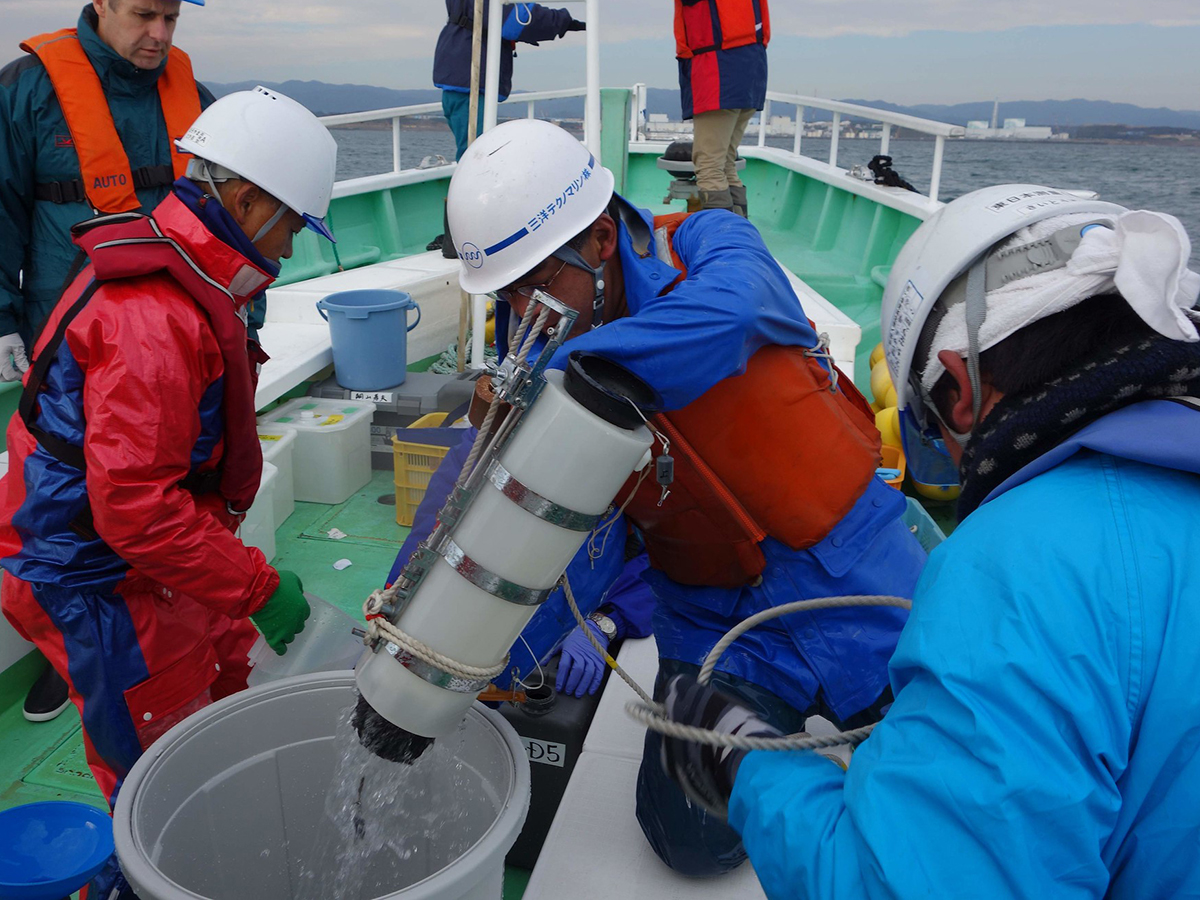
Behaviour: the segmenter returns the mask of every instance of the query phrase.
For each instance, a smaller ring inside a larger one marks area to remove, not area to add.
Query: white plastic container
[[[275,487],[278,477],[278,470],[273,464],[264,461],[260,485],[253,504],[242,522],[238,534],[244,545],[256,547],[262,551],[268,562],[273,559],[276,552],[274,500]]]
[[[292,449],[294,500],[338,505],[369,482],[371,475],[370,426],[375,407],[373,403],[303,397],[288,402],[260,418],[260,425],[273,429],[284,427],[295,431],[296,437]]]
[[[361,624],[344,612],[317,596],[305,592],[310,608],[310,615],[303,628],[288,645],[286,653],[281,656],[275,653],[260,635],[248,653],[248,663],[252,666],[247,685],[253,687],[284,678],[317,672],[352,669],[365,650],[362,639],[352,634],[352,629]]]
[[[295,429],[283,427],[272,427],[259,425],[258,434],[264,461],[272,464],[277,468],[279,473],[274,486],[274,502],[275,524],[277,530],[295,510],[294,468],[292,456],[296,435]]]

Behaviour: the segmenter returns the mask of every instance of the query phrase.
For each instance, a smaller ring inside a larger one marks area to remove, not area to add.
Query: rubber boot
[[[744,218],[748,218],[748,207],[747,190],[744,185],[731,185],[729,190],[732,201],[732,208],[735,213]]]
[[[448,219],[448,212],[444,203],[444,226],[443,239],[441,247],[442,256],[447,259],[458,259],[457,254],[450,230]]]
[[[719,191],[699,191],[700,204],[702,209],[720,209],[733,210],[733,202],[730,189]]]

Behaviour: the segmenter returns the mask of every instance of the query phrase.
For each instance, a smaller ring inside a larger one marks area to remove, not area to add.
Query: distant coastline
[[[1140,145],[1163,146],[1178,146],[1200,150],[1200,131],[1185,135],[1151,136],[1123,138],[1073,137],[1053,141],[1012,138],[979,139],[983,142],[1011,144],[1041,144],[1054,143],[1136,146]],[[412,116],[402,119],[404,129],[427,131],[445,130],[447,126],[442,117]],[[333,126],[331,130],[362,131],[391,131],[391,120],[384,120]],[[892,137],[892,141],[917,141],[932,142],[934,137],[913,133],[902,133]],[[582,133],[581,123],[569,119],[553,121],[570,131]],[[691,138],[689,134],[673,134],[653,138],[662,141]],[[950,139],[958,142],[966,138]]]

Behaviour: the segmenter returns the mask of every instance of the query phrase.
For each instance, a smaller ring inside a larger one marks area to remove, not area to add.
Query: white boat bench
[[[557,900],[568,895],[577,900],[640,900],[744,900],[756,900],[766,897],[749,862],[727,875],[706,879],[691,879],[678,874],[662,863],[648,844],[635,818],[635,783],[643,752],[644,729],[627,715],[624,705],[638,696],[613,672],[607,682],[574,770],[525,891],[522,900]],[[659,659],[653,637],[625,641],[616,661],[648,692],[652,689]]]
[[[327,275],[268,290],[266,323],[259,333],[262,344],[271,359],[262,369],[254,403],[258,410],[333,363],[328,326],[316,308],[316,301],[338,291],[369,289],[406,291],[421,308],[421,324],[408,335],[407,360],[415,361],[440,353],[456,340],[461,296],[457,279],[459,261],[444,259],[437,250]],[[855,352],[862,334],[859,325],[784,267],[805,312],[819,331],[830,335],[830,351],[842,371],[853,379]]]

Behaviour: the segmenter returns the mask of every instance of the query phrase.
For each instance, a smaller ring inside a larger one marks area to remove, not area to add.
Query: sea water
[[[939,200],[949,200],[980,187],[1007,182],[1028,182],[1098,192],[1102,198],[1131,208],[1145,208],[1168,213],[1181,219],[1193,241],[1192,268],[1200,272],[1200,180],[1195,176],[1200,160],[1200,148],[1169,143],[1142,144],[1053,141],[950,140],[946,142]],[[338,180],[392,171],[392,131],[332,129],[339,145]],[[455,144],[449,130],[429,122],[401,128],[402,167],[413,168],[426,156],[439,154],[453,161]],[[934,148],[933,140],[893,140],[889,150],[895,170],[922,192],[929,188]],[[843,139],[839,141],[838,165],[845,169],[866,163],[879,151],[880,141],[867,139]],[[829,139],[803,138],[801,154],[827,162],[830,148]],[[767,145],[791,150],[793,138],[767,137]],[[744,143],[756,143],[756,134],[751,128]],[[664,194],[669,178],[664,171],[662,175]]]
[[[436,742],[412,765],[385,762],[361,746],[351,722],[353,705],[340,715],[333,742],[337,761],[325,798],[324,818],[311,848],[305,853],[295,900],[364,900],[392,893],[426,878],[460,858],[479,838],[479,822],[470,822],[472,811],[478,812],[482,806],[497,809],[500,803],[480,774],[460,760],[465,728]]]

